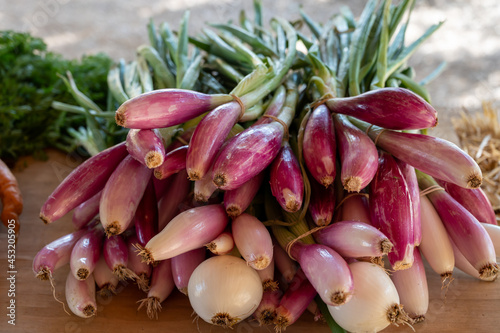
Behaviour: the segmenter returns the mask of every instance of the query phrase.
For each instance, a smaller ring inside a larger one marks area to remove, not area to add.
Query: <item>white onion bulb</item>
[[[209,323],[225,327],[231,327],[238,322],[251,316],[261,302],[263,291],[262,283],[260,278],[256,271],[247,265],[243,259],[228,255],[211,257],[203,262],[195,269],[190,278],[188,286],[188,294],[191,305],[195,312],[204,320]]]
[[[349,265],[354,281],[354,288],[353,295],[349,302],[339,306],[328,306],[329,311],[334,319],[341,327],[350,332],[378,332],[382,330],[392,323],[401,324],[411,321],[407,314],[403,311],[397,291],[392,281],[383,268],[377,265],[366,262],[355,262]]]

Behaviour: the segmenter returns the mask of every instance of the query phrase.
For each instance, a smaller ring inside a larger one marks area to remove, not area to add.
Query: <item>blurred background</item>
[[[25,0],[9,1],[3,0],[0,9],[0,30],[12,29],[29,32],[45,40],[49,49],[70,58],[79,58],[84,54],[106,53],[116,60],[123,58],[128,61],[133,58],[137,47],[148,42],[146,26],[151,18],[156,23],[168,22],[173,29],[177,28],[183,12],[189,9],[191,13],[189,28],[191,34],[198,32],[210,22],[236,21],[241,10],[246,10],[248,17],[253,17],[251,0],[164,0],[160,1],[140,0],[126,2],[115,0]],[[443,20],[445,24],[412,56],[411,63],[416,69],[417,79],[425,77],[444,61],[448,64],[443,73],[429,85],[433,105],[441,112],[441,124],[445,125],[454,112],[465,108],[472,111],[480,107],[482,101],[500,101],[500,12],[497,0],[417,0],[408,33],[409,43],[417,38],[431,25]],[[324,22],[342,6],[349,6],[357,18],[361,12],[366,0],[339,0],[335,1],[321,0],[263,0],[265,21],[276,15],[292,20],[299,19],[298,10],[300,6],[315,20]]]

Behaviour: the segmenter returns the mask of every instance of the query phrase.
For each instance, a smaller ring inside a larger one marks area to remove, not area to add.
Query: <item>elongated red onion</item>
[[[333,98],[326,101],[326,104],[332,112],[352,116],[375,125],[390,129],[399,130],[421,129],[433,127],[437,126],[437,113],[435,109],[422,98],[408,89],[387,87],[381,89],[371,90],[356,96],[341,98]]]
[[[413,260],[413,249],[414,245],[413,232],[413,211],[411,197],[405,179],[394,158],[386,152],[380,152],[379,163],[379,167],[375,176],[370,186],[369,207],[373,226],[377,228],[385,234],[394,246],[392,251],[388,254],[388,258],[394,270],[399,270],[411,267]]]
[[[303,148],[303,157],[308,170],[316,181],[326,187],[333,183],[336,173],[336,141],[333,121],[330,113],[326,105],[322,104],[314,109],[308,120],[304,131]]]
[[[331,248],[344,257],[356,258],[363,257],[377,257],[385,255],[389,253],[393,246],[389,239],[379,230],[363,222],[347,221],[339,221],[315,232],[314,237],[316,241]]]
[[[189,90],[177,89],[159,89],[142,94],[127,101],[120,106],[116,112],[115,117],[116,123],[121,126],[128,128],[143,129],[164,128],[184,123],[186,121],[202,114],[212,109],[217,106],[229,102],[234,98],[229,95],[209,95]]]
[[[422,241],[419,248],[432,269],[438,274],[440,275],[443,282],[451,278],[455,262],[452,245],[449,240],[447,232],[439,215],[430,201],[426,196],[421,196],[421,213],[422,235]]]
[[[398,325],[411,323],[412,321],[404,310],[395,286],[386,272],[382,267],[371,263],[358,261],[349,264],[349,268],[352,273],[354,284],[353,298],[345,304],[338,306],[328,306],[329,311],[336,323],[349,332],[379,332],[391,324]]]
[[[351,195],[343,199],[341,206],[341,216],[340,220],[347,221],[354,221],[363,222],[372,225],[368,204],[368,200],[366,196],[360,195],[354,194],[356,195]]]
[[[274,122],[250,127],[236,136],[221,150],[219,155],[214,162],[212,179],[215,185],[222,190],[229,190],[237,188],[258,174],[266,168],[278,154],[283,137],[284,126],[277,122]]]
[[[244,212],[250,205],[252,201],[257,193],[261,185],[264,178],[264,172],[261,172],[239,187],[233,190],[225,191],[224,196],[224,204],[226,211],[229,216],[233,218],[238,216]]]
[[[297,286],[288,288],[285,292],[276,311],[275,328],[276,332],[280,332],[297,321],[302,314],[306,311],[311,302],[317,294],[315,287],[306,278]]]
[[[157,200],[158,200],[163,197],[163,196],[170,186],[170,184],[172,181],[174,177],[172,176],[161,180],[153,176],[153,180],[155,189],[155,193]]]
[[[243,213],[234,219],[231,224],[234,241],[236,246],[243,257],[247,261],[248,265],[257,270],[261,270],[267,267],[271,263],[273,256],[273,248],[271,236],[264,224],[255,217],[246,213]]]
[[[128,261],[127,266],[137,277],[135,280],[135,282],[141,291],[148,292],[150,287],[150,279],[152,271],[152,266],[142,262],[141,257],[137,253],[136,244],[140,244],[137,235],[130,235],[126,241],[128,249]]]
[[[55,189],[41,208],[40,217],[44,223],[51,223],[64,215],[82,203],[88,200],[104,188],[106,182],[117,166],[127,154],[125,143],[124,142],[107,149],[88,159],[72,171]]]
[[[92,197],[86,201],[74,208],[72,218],[72,222],[76,230],[83,228],[86,225],[99,213],[99,204],[102,191],[100,191]]]
[[[391,274],[391,278],[397,290],[401,303],[404,307],[405,310],[415,322],[420,322],[424,320],[429,306],[429,293],[425,269],[419,250],[416,246],[414,252],[414,263],[410,269],[396,271]]]
[[[296,264],[279,244],[273,239],[273,259],[275,262],[276,267],[280,273],[285,283],[290,283],[295,275],[298,268]]]
[[[464,256],[479,273],[481,277],[497,276],[499,272],[499,268],[496,262],[496,256],[494,247],[490,238],[484,228],[474,216],[447,193],[443,190],[431,191],[427,196],[433,205],[440,217],[451,239]],[[438,184],[432,178],[418,171],[417,172],[420,187],[424,189]]]
[[[253,318],[258,321],[260,326],[266,325],[270,325],[274,323],[276,316],[276,310],[279,305],[282,295],[283,294],[281,290],[277,289],[278,290],[268,291],[264,290],[261,302],[253,314]]]
[[[182,169],[178,174],[174,175],[174,177],[168,189],[164,194],[159,203],[158,208],[159,217],[158,228],[159,231],[163,230],[166,225],[179,213],[179,206],[189,193],[191,184],[187,177],[186,171]]]
[[[278,283],[274,278],[275,262],[273,257],[270,264],[265,268],[261,270],[257,270],[257,272],[262,282],[264,292],[269,291],[277,290],[278,288]]]
[[[412,166],[400,160],[396,160],[400,170],[403,175],[407,185],[411,200],[412,204],[412,211],[413,223],[412,221],[414,242],[415,246],[418,246],[421,242],[422,238],[420,208],[420,190],[417,179],[416,175],[415,170]]]
[[[128,131],[126,141],[127,150],[131,156],[132,156],[139,162],[149,168],[155,168],[163,163],[165,156],[165,149],[161,135],[156,129],[132,129]]]
[[[151,177],[152,171],[141,164],[131,156],[129,155],[120,163],[107,182],[103,190],[100,202],[99,215],[103,226],[107,235],[117,235],[125,231],[130,225],[133,220],[135,212],[147,185]]]
[[[330,224],[333,218],[335,207],[335,198],[334,187],[330,186],[327,188],[316,182],[315,179],[310,179],[311,195],[309,204],[308,209],[310,215],[312,219],[317,226],[324,226]]]
[[[398,159],[429,175],[455,184],[465,188],[476,188],[480,186],[482,181],[482,173],[480,167],[472,158],[456,145],[446,140],[428,135],[401,132],[386,130],[376,127],[371,127],[368,133],[371,138],[376,141],[377,145],[394,156]]]
[[[155,168],[154,172],[154,176],[159,179],[164,179],[186,168],[186,156],[189,146],[185,145],[168,152],[165,157],[164,161],[162,164]]]
[[[199,180],[207,173],[224,141],[227,137],[231,129],[237,122],[241,114],[241,105],[235,101],[221,105],[208,113],[200,122],[197,126],[190,141],[186,159],[186,169],[191,180]]]
[[[46,245],[34,256],[32,267],[36,277],[42,280],[47,280],[52,279],[52,275],[54,271],[66,264],[70,262],[71,253],[74,246],[77,242],[87,231],[86,229],[81,229],[61,237]]]
[[[295,212],[299,210],[302,205],[304,188],[302,175],[299,163],[292,150],[288,141],[285,141],[277,157],[273,161],[270,167],[270,187],[273,195],[283,209],[289,212]]]
[[[127,267],[129,258],[129,254],[127,245],[125,241],[121,235],[113,235],[115,236],[106,237],[104,242],[103,249],[104,258],[108,266],[119,280],[123,281],[128,279],[133,280],[137,279],[137,275],[129,269]]]
[[[492,275],[494,274],[486,275],[481,275],[477,269],[468,261],[450,237],[450,242],[452,246],[453,250],[454,257],[455,267],[467,274],[483,281],[490,282],[495,281],[498,275]]]
[[[218,190],[214,183],[213,184],[211,173],[207,173],[203,178],[194,182],[194,199],[198,202],[208,202],[210,199],[212,197],[218,193]]]
[[[143,260],[149,263],[156,261],[168,259],[188,251],[201,247],[215,238],[226,228],[228,222],[228,218],[222,205],[214,204],[189,209],[179,214],[168,223],[164,229],[151,239],[141,251],[140,254]]]
[[[95,282],[92,274],[86,279],[82,281],[76,279],[70,271],[67,277],[65,288],[66,300],[71,311],[76,315],[82,318],[88,318],[96,315],[97,309],[95,286]]]
[[[265,115],[270,116],[277,117],[281,111],[285,103],[286,91],[285,87],[282,84],[274,93],[273,97],[267,107],[265,111]],[[255,126],[260,124],[272,122],[273,120],[269,117],[261,117],[251,126]]]
[[[374,177],[378,166],[378,153],[376,147],[367,134],[351,124],[345,116],[333,114],[333,119],[335,128],[335,132],[341,164],[341,181],[345,189],[349,192],[358,192],[366,187]]]
[[[436,179],[437,182],[458,202],[481,222],[497,225],[495,213],[490,201],[484,192],[481,188],[471,189],[466,189],[451,183]]]
[[[139,301],[140,304],[138,310],[145,306],[147,315],[151,319],[158,319],[158,314],[162,308],[161,304],[172,292],[175,287],[172,275],[171,260],[167,259],[159,262],[153,269],[151,280],[151,285],[146,298]]]
[[[102,228],[99,226],[86,232],[76,243],[72,250],[70,260],[70,270],[76,280],[85,280],[92,274],[101,255],[104,232]]]
[[[154,185],[153,177],[151,177],[135,212],[134,220],[135,230],[137,236],[137,240],[140,245],[143,246],[153,237],[158,233],[158,208]]]
[[[99,289],[97,292],[97,294],[103,297],[108,297],[116,293],[116,289],[118,285],[119,281],[117,277],[113,273],[106,263],[106,262],[102,253],[99,260],[97,263],[93,273],[94,279],[96,284]]]
[[[199,248],[181,254],[176,256],[171,259],[172,273],[175,285],[179,291],[187,296],[189,279],[192,273],[196,268],[200,264],[205,260],[206,256],[206,252],[204,248]]]

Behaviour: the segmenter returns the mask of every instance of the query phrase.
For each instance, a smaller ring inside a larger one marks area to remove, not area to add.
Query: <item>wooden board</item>
[[[231,332],[205,323],[201,320],[197,320],[186,297],[178,292],[174,292],[164,304],[158,320],[149,320],[144,310],[137,311],[137,301],[145,296],[132,284],[120,289],[119,294],[108,299],[99,299],[98,316],[87,320],[65,313],[61,304],[54,300],[49,283],[35,279],[31,266],[34,255],[46,244],[72,231],[71,218],[70,214],[50,225],[44,225],[38,217],[40,208],[48,196],[65,176],[83,160],[55,151],[49,151],[49,160],[44,162],[26,158],[18,162],[16,174],[24,197],[24,211],[21,217],[22,230],[16,250],[15,299],[16,309],[16,327],[7,324],[6,307],[10,299],[7,295],[8,284],[5,276],[7,269],[6,246],[6,227],[0,227],[2,243],[0,269],[2,273],[0,281],[1,303],[0,332],[62,332],[66,333],[157,332],[199,332],[206,333]],[[455,278],[447,293],[441,290],[440,277],[428,268],[427,272],[430,295],[429,310],[426,321],[414,326],[415,332],[500,332],[500,285],[498,281],[492,283],[482,282],[467,276],[459,271],[454,272]],[[319,332],[329,332],[326,324],[314,322],[311,313],[305,313],[301,319],[285,331],[291,333],[308,331]],[[63,267],[55,273],[55,293],[59,299],[64,300],[64,286],[69,267]],[[255,322],[245,321],[234,328],[233,332],[274,332],[273,327],[259,327]],[[388,328],[383,332],[413,332],[410,327]]]

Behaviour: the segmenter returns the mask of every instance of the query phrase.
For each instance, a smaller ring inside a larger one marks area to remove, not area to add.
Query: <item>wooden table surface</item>
[[[0,236],[2,246],[0,268],[1,273],[0,286],[1,299],[0,332],[102,333],[121,332],[197,332],[206,333],[229,332],[274,332],[273,327],[259,327],[255,322],[247,321],[239,324],[232,330],[226,330],[207,324],[201,320],[196,320],[187,298],[178,292],[174,292],[163,304],[163,308],[158,320],[149,320],[144,310],[137,311],[137,301],[145,296],[133,285],[121,288],[118,294],[108,299],[98,299],[98,309],[96,317],[86,320],[64,312],[61,304],[54,300],[49,283],[35,278],[31,268],[33,257],[46,244],[72,231],[71,218],[70,214],[50,225],[44,225],[38,217],[40,209],[47,197],[67,174],[83,160],[55,151],[48,151],[49,161],[37,161],[30,158],[22,159],[17,165],[15,174],[19,182],[24,199],[24,211],[21,217],[22,230],[16,249],[15,299],[16,309],[16,326],[9,325],[6,308],[10,299],[7,295],[8,283],[5,276],[7,270],[7,255],[6,228],[2,226]],[[441,289],[440,276],[427,269],[430,298],[429,310],[426,321],[414,326],[415,332],[500,332],[500,282],[482,282],[467,276],[458,270],[454,272],[455,279],[446,295]],[[305,313],[301,319],[285,331],[289,333],[309,331],[316,332],[329,332],[326,324],[314,322],[311,314]],[[55,273],[56,295],[63,301],[65,280],[69,267],[63,267]],[[413,332],[409,327],[388,328],[383,332]]]

